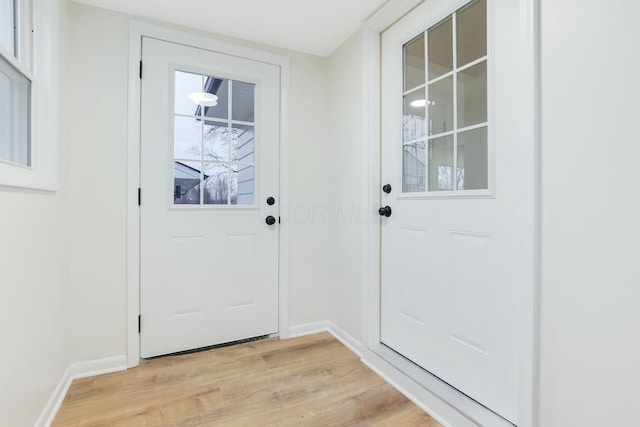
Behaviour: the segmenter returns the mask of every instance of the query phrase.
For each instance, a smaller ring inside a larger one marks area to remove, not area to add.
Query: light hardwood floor
[[[144,362],[139,367],[123,372],[82,379],[74,381],[52,426],[388,426],[420,426],[435,427],[440,425],[359,361],[357,357],[327,332],[289,340],[269,339],[184,355],[167,357]]]

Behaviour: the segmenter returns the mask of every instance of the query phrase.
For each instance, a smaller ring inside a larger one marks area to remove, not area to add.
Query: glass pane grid
[[[180,71],[175,71],[174,126],[174,205],[254,205],[254,196],[255,104],[255,84]]]
[[[403,192],[451,192],[488,189],[488,119],[486,17],[486,0],[477,0],[455,12],[449,17],[430,28],[423,34],[405,45],[405,64],[407,68],[406,53],[410,45],[424,35],[425,41],[425,90],[407,87],[407,72],[405,67],[403,129]],[[423,160],[415,147],[423,136],[426,140],[427,156]],[[427,128],[425,136],[415,130],[417,121],[423,121]],[[407,107],[423,104],[426,110],[423,115]],[[419,185],[420,176],[426,177],[426,185]],[[423,175],[415,170],[422,167],[426,170]],[[426,96],[420,100],[421,92]]]

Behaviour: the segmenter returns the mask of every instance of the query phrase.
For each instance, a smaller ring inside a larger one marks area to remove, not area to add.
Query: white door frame
[[[380,359],[369,348],[380,344],[380,223],[377,217],[377,210],[381,203],[380,154],[380,101],[381,32],[425,0],[391,0],[366,22],[363,29],[363,129],[365,158],[369,159],[370,167],[365,172],[363,192],[366,196],[364,204],[372,214],[371,219],[365,226],[363,248],[363,280],[362,287],[364,320],[363,355],[362,360],[409,397],[422,408],[431,412],[446,425],[459,414],[433,394],[426,392],[400,372]],[[533,160],[530,168],[522,171],[530,176],[531,187],[523,189],[528,215],[524,222],[529,226],[522,231],[522,243],[526,248],[528,262],[520,267],[522,276],[528,278],[521,288],[520,297],[519,340],[519,404],[518,427],[537,427],[538,353],[538,336],[539,326],[538,311],[540,272],[540,167],[539,108],[540,100],[539,67],[539,0],[517,0],[524,12],[519,23],[522,49],[519,61],[522,65],[519,78],[522,83],[521,107],[526,118],[520,126],[522,130],[520,143],[527,144]]]
[[[127,290],[126,326],[127,336],[127,365],[129,369],[140,363],[140,343],[138,329],[138,318],[140,311],[140,212],[138,204],[138,189],[140,185],[140,100],[140,63],[143,36],[240,57],[275,65],[280,68],[280,190],[280,210],[289,206],[289,143],[288,120],[289,98],[289,58],[279,55],[266,52],[152,24],[131,20],[129,34],[128,119],[127,154],[127,243],[126,248],[127,270],[126,276]],[[288,275],[289,231],[288,223],[285,221],[279,225],[279,334],[281,339],[288,338]],[[144,192],[141,197],[144,204]]]

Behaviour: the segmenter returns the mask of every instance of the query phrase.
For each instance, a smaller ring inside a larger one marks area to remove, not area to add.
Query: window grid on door
[[[402,123],[403,193],[444,192],[458,193],[467,190],[488,190],[488,121],[486,0],[476,0],[459,9],[403,45],[403,118]]]
[[[175,92],[173,117],[174,125],[174,146],[173,165],[174,171],[173,192],[175,205],[253,205],[255,188],[255,84],[177,70],[175,70]]]

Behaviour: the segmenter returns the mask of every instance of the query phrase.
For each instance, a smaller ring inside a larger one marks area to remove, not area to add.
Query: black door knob
[[[388,206],[384,206],[386,207],[380,207],[378,211],[379,215],[381,216],[390,217],[392,213],[392,209]]]
[[[383,192],[390,194],[392,190],[392,188],[390,184],[385,184],[382,188]]]
[[[268,197],[266,201],[266,203],[270,206],[274,205],[275,203],[275,199],[272,197]]]
[[[266,217],[266,224],[270,226],[275,224],[276,222],[276,221],[275,217],[271,216],[272,215]]]

